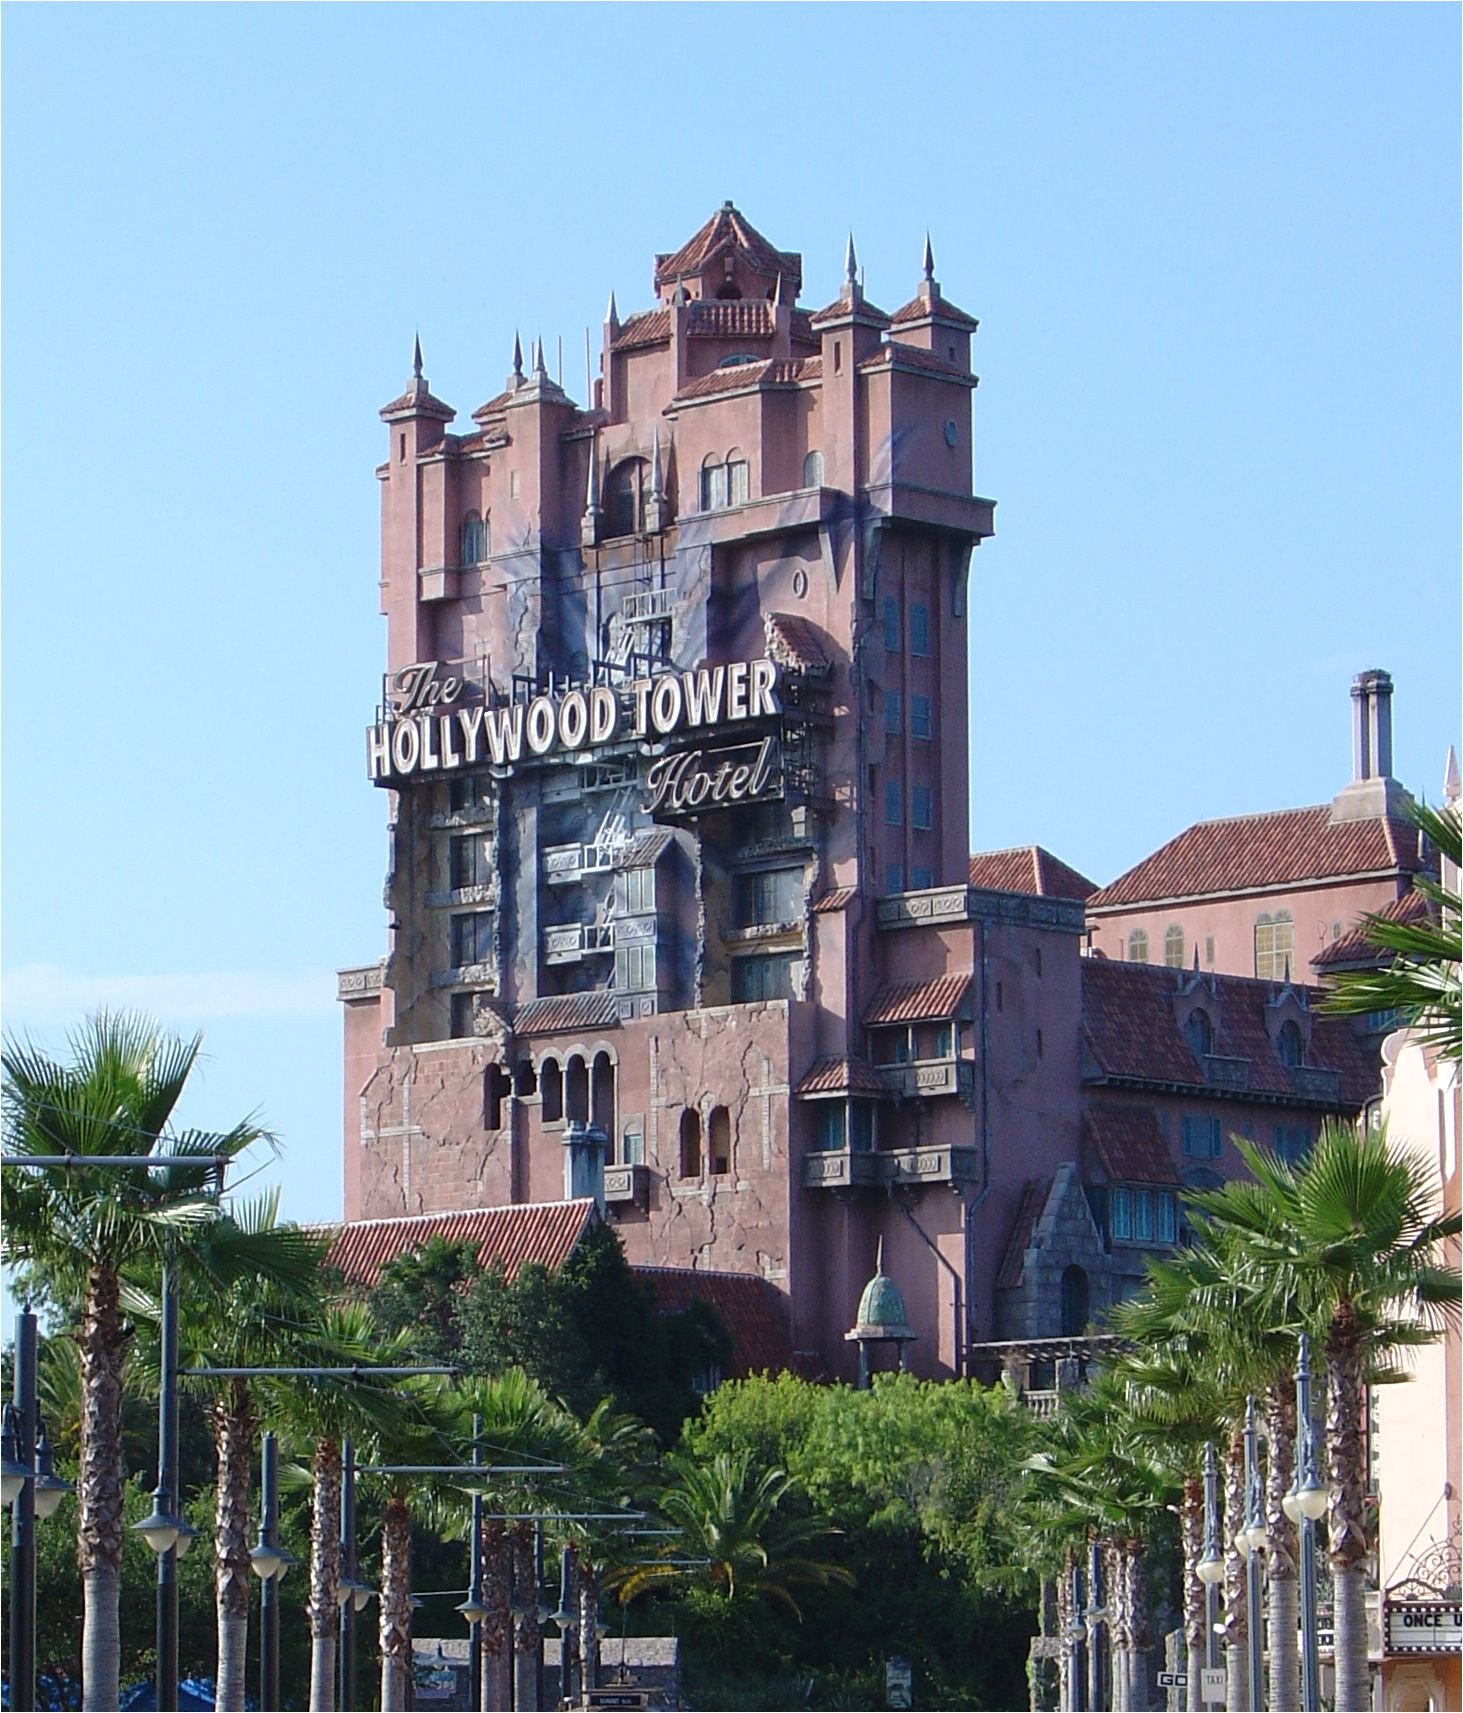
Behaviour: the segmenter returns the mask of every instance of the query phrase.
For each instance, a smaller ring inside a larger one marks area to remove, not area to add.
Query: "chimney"
[[[1392,703],[1393,682],[1386,670],[1374,669],[1357,674],[1351,685],[1352,713],[1352,781],[1332,802],[1332,821],[1338,822],[1398,813],[1408,796],[1392,775]]]

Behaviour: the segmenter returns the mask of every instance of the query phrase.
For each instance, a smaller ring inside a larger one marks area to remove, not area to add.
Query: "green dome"
[[[918,1337],[908,1323],[907,1313],[901,1292],[892,1278],[883,1271],[881,1238],[874,1275],[865,1286],[859,1303],[855,1326],[846,1336],[852,1340],[909,1340]]]

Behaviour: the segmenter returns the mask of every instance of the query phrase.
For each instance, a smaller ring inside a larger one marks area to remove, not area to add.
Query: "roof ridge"
[[[574,1207],[588,1209],[596,1205],[593,1197],[557,1201],[499,1204],[474,1208],[441,1210],[425,1213],[385,1216],[356,1220],[343,1220],[336,1222],[342,1230],[373,1226],[413,1223],[437,1219],[459,1219],[479,1214],[512,1213]]]

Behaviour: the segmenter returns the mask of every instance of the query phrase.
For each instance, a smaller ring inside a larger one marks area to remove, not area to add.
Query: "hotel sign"
[[[390,679],[387,716],[366,730],[368,777],[377,784],[489,765],[503,768],[627,740],[652,742],[701,734],[713,739],[729,729],[781,713],[776,695],[777,667],[764,658],[647,677],[613,689],[601,686],[546,693],[498,707],[464,701],[470,688],[462,678],[444,673],[437,662],[419,662],[401,669]],[[645,784],[652,800],[685,812],[764,796],[776,771],[769,739],[759,758],[722,759],[716,751],[691,751],[692,760],[663,770]]]
[[[1456,1601],[1417,1599],[1387,1599],[1384,1606],[1385,1650],[1388,1655],[1455,1653],[1463,1649],[1463,1605]]]

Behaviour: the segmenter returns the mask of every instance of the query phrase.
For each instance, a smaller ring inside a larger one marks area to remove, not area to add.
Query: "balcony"
[[[644,1210],[648,1204],[649,1170],[645,1164],[607,1165],[604,1174],[604,1198],[608,1207],[634,1205]]]
[[[1229,1091],[1242,1092],[1248,1089],[1250,1080],[1251,1062],[1248,1058],[1225,1057],[1213,1054],[1204,1054],[1203,1061],[1208,1086]]]
[[[970,1060],[951,1058],[920,1060],[877,1066],[879,1075],[890,1092],[901,1098],[930,1098],[942,1096],[957,1096],[972,1107],[975,1099],[974,1065]]]
[[[882,1161],[880,1156],[872,1152],[843,1149],[813,1152],[805,1156],[803,1182],[808,1188],[842,1188],[876,1184],[882,1181]]]
[[[981,1173],[978,1151],[975,1147],[944,1145],[927,1145],[909,1149],[892,1150],[877,1156],[884,1164],[883,1181],[906,1185],[925,1183],[957,1184],[977,1182]]]
[[[573,844],[556,847],[546,847],[543,853],[544,879],[551,885],[573,884],[586,875],[611,872],[620,847],[611,845]]]
[[[614,951],[614,927],[611,922],[585,924],[572,924],[550,927],[544,930],[544,959],[547,964],[556,964],[577,961],[585,957]]]
[[[1334,1069],[1306,1066],[1289,1066],[1286,1071],[1292,1091],[1298,1098],[1330,1106],[1339,1105],[1341,1097],[1340,1082],[1340,1072]]]
[[[373,998],[381,993],[384,981],[384,963],[379,961],[370,965],[342,969],[337,972],[338,986],[337,996],[339,1000],[346,1001]]]
[[[626,597],[621,607],[621,616],[626,624],[642,624],[671,618],[676,593],[671,587],[645,592],[632,594]]]

